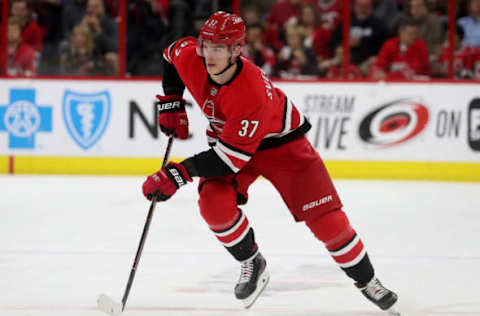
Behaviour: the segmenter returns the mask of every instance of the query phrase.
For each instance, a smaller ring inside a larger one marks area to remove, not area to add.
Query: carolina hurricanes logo
[[[411,99],[400,99],[383,105],[366,116],[362,121],[360,125],[359,132],[360,138],[367,143],[383,147],[391,146],[405,142],[411,139],[424,130],[429,119],[429,114],[426,106]]]

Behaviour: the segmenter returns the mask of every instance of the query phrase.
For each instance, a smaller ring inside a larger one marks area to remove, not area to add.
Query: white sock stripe
[[[245,213],[241,212],[241,216],[240,218],[235,225],[226,231],[217,233],[216,231],[215,234],[215,235],[219,237],[224,237],[234,232],[246,219]]]
[[[240,170],[240,169],[234,166],[232,162],[224,152],[217,146],[214,146],[213,149],[219,157],[230,169],[236,173]],[[218,141],[217,144],[218,145]]]
[[[331,256],[339,256],[343,255],[347,253],[355,247],[360,240],[359,236],[357,234],[356,237],[345,247],[337,251],[329,251]]]
[[[357,264],[363,259],[366,254],[366,250],[367,249],[363,248],[359,255],[354,259],[352,261],[340,264],[339,265],[340,267],[345,268],[349,268],[356,265]]]
[[[242,241],[245,236],[249,231],[250,229],[250,225],[248,224],[247,226],[240,236],[235,239],[231,242],[227,243],[222,243],[223,245],[227,247],[231,247],[237,244]]]

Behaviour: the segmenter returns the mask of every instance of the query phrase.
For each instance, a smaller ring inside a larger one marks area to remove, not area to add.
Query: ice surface
[[[244,208],[255,231],[258,243],[269,265],[271,280],[264,293],[250,310],[246,311],[233,295],[233,287],[238,278],[239,266],[218,242],[203,221],[198,210],[195,184],[183,187],[170,201],[158,204],[124,316],[176,315],[241,315],[258,316],[275,315],[302,316],[311,315],[336,316],[385,315],[361,295],[329,256],[327,252],[302,223],[295,224],[278,194],[265,180],[260,179],[250,188],[250,201]],[[130,271],[149,205],[141,194],[142,177],[2,176],[0,180],[0,316],[86,316],[103,315],[96,308],[96,298],[101,293],[105,293],[120,301]],[[378,276],[385,285],[398,292],[400,299],[398,307],[406,315],[480,315],[480,183],[395,182],[383,181],[335,181],[352,223],[364,241]]]

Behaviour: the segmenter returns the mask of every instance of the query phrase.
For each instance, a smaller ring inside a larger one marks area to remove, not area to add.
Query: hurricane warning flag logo
[[[84,94],[66,90],[63,99],[63,118],[68,131],[77,144],[85,150],[87,150],[97,143],[105,131],[109,121],[111,108],[110,95],[108,91],[104,91],[93,94]]]
[[[370,144],[382,147],[387,147],[406,142],[414,137],[424,130],[429,119],[429,112],[425,105],[411,99],[399,99],[381,106],[366,116],[362,121],[360,125],[359,132],[360,138],[364,141]]]

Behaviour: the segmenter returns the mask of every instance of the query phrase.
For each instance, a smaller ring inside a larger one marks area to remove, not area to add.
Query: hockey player
[[[361,240],[351,225],[342,209],[342,204],[320,156],[312,147],[305,135],[311,126],[294,104],[281,90],[273,86],[269,78],[257,67],[240,54],[245,37],[244,21],[237,15],[224,12],[215,12],[204,24],[197,39],[190,37],[180,39],[170,45],[163,54],[166,64],[162,85],[166,96],[158,96],[159,126],[164,133],[184,140],[188,135],[188,121],[182,96],[186,86],[209,121],[207,132],[210,149],[199,153],[179,163],[169,162],[165,168],[148,177],[143,185],[143,194],[150,200],[156,195],[159,201],[167,200],[182,186],[192,181],[192,177],[199,177],[199,204],[201,215],[217,238],[241,265],[240,278],[234,289],[236,298],[242,300],[246,308],[251,306],[264,289],[269,279],[266,261],[260,252],[247,217],[238,206],[247,203],[249,186],[260,174],[269,180],[279,192],[296,221],[304,221],[316,237],[323,242],[333,258],[366,297],[383,310],[389,310],[397,300],[397,295],[383,286],[374,275],[374,270]]]

